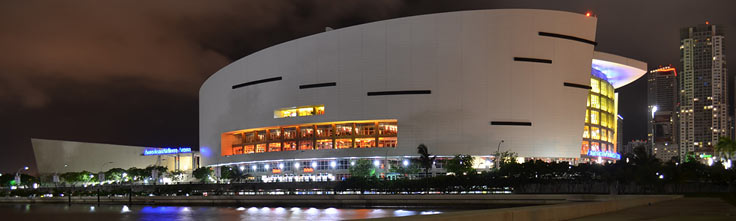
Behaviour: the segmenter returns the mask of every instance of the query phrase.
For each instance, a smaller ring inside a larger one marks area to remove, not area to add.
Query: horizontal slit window
[[[329,82],[327,83],[322,83],[312,84],[300,85],[299,88],[300,89],[316,88],[321,87],[327,87],[336,86],[336,82]]]
[[[519,57],[514,57],[514,61],[530,62],[543,63],[551,64],[552,62],[552,60],[544,59],[533,58]]]
[[[596,46],[597,44],[597,42],[581,38],[573,36],[560,34],[545,32],[539,32],[539,35],[542,36],[558,38],[576,41],[589,44]]]
[[[367,95],[370,96],[375,96],[394,95],[407,95],[426,94],[431,94],[431,90],[406,90],[404,91],[388,91],[368,92]]]
[[[270,78],[253,81],[243,83],[235,85],[232,86],[232,89],[234,89],[247,86],[269,82],[282,80],[282,77],[272,77],[274,78]]]
[[[504,121],[493,121],[492,120],[491,125],[504,126],[532,126],[532,123],[530,122],[522,122]]]
[[[593,88],[592,87],[587,85],[578,84],[566,82],[564,82],[563,85],[567,87],[572,87],[585,89],[589,90]]]

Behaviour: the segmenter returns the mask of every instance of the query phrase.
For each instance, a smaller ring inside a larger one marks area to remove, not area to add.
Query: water
[[[423,209],[348,209],[326,208],[282,207],[219,207],[213,206],[209,207],[197,206],[151,206],[99,205],[85,205],[47,204],[0,204],[0,215],[5,220],[53,220],[57,221],[68,220],[103,220],[107,221],[118,220],[139,220],[143,221],[174,220],[262,220],[267,221],[290,220],[333,220],[360,219],[438,214],[446,211]]]

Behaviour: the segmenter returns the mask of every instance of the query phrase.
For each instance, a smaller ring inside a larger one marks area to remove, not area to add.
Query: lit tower
[[[693,152],[697,155],[713,155],[713,147],[718,141],[719,137],[729,135],[728,118],[728,96],[727,92],[728,82],[726,71],[725,49],[724,45],[725,41],[724,30],[719,26],[707,23],[681,29],[680,37],[681,41],[680,50],[681,54],[680,59],[682,66],[679,79],[680,91],[679,95],[680,99],[680,150],[681,160],[685,160],[685,155],[689,152]]]
[[[677,144],[676,134],[678,133],[676,126],[677,117],[676,113],[677,95],[677,74],[676,69],[670,66],[666,66],[651,70],[647,76],[648,98],[648,110],[651,112],[647,115],[648,119],[648,141],[650,145],[649,152],[655,155],[663,161],[668,161],[679,155],[679,148]]]

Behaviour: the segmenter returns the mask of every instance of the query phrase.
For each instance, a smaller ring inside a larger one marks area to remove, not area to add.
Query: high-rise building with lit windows
[[[423,144],[440,159],[464,153],[473,156],[475,168],[480,170],[493,168],[495,151],[518,153],[518,160],[577,161],[584,159],[616,160],[616,89],[633,81],[646,73],[646,63],[619,56],[595,51],[596,17],[568,12],[522,9],[504,9],[452,12],[393,19],[333,30],[283,43],[249,55],[225,67],[207,79],[200,89],[200,151],[204,166],[235,166],[265,182],[332,180],[348,176],[348,170],[358,159],[370,160],[379,176],[394,176],[393,168],[411,166],[411,159],[417,157],[417,146]],[[432,173],[444,173],[442,160],[433,165]],[[588,149],[581,152],[581,142],[588,142]]]
[[[669,161],[674,157],[679,156],[679,149],[677,136],[679,132],[677,128],[677,98],[678,94],[677,83],[677,72],[675,68],[670,66],[661,67],[650,71],[647,75],[647,100],[649,113],[647,116],[648,119],[647,128],[649,146],[647,148],[648,152],[655,155],[663,161]]]
[[[680,50],[681,54],[680,58],[681,64],[679,81],[680,89],[679,93],[680,101],[680,157],[692,151],[697,155],[713,155],[713,147],[718,141],[720,137],[730,135],[728,120],[728,76],[726,70],[725,45],[725,34],[722,26],[707,23],[684,28],[680,32]]]

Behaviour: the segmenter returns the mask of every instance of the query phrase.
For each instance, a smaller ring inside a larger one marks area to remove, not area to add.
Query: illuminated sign
[[[153,155],[163,155],[172,154],[187,153],[191,153],[192,151],[190,147],[184,147],[174,148],[167,147],[163,148],[153,148],[145,149],[143,154],[144,156]]]
[[[700,158],[712,158],[712,155],[706,154],[702,154],[701,153]]]
[[[272,173],[276,174],[280,174],[281,173],[281,169],[275,168],[273,170],[272,168]]]
[[[308,173],[314,172],[314,169],[312,168],[303,168],[303,172]]]
[[[612,152],[604,151],[599,151],[589,150],[587,155],[590,156],[597,157],[601,157],[608,158],[617,159],[617,160],[621,158],[620,154]]]

